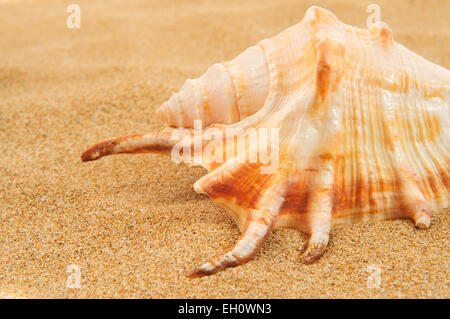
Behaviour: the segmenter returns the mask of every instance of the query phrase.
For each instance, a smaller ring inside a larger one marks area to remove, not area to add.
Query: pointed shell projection
[[[449,207],[450,163],[450,118],[449,113],[450,71],[424,59],[393,40],[392,32],[384,22],[378,22],[368,30],[343,24],[331,13],[315,6],[307,10],[304,20],[274,37],[260,42],[229,62],[215,64],[199,79],[186,81],[180,92],[175,94],[156,111],[171,127],[159,132],[120,137],[95,144],[81,155],[84,161],[94,160],[109,154],[154,152],[177,153],[200,158],[191,164],[202,166],[210,172],[194,184],[194,190],[207,195],[226,208],[243,233],[228,253],[206,263],[188,275],[194,277],[212,274],[227,267],[240,265],[252,258],[270,231],[282,227],[294,228],[309,234],[309,242],[300,259],[308,264],[320,257],[327,247],[331,226],[340,224],[403,218],[410,218],[418,228],[428,228],[431,222],[429,211]],[[263,171],[268,165],[259,143],[268,146],[276,161],[270,172]],[[253,134],[263,132],[263,128],[271,132],[252,139]],[[268,142],[275,131],[277,143]],[[201,120],[201,127],[196,127],[196,120]],[[238,133],[229,136],[228,130]]]

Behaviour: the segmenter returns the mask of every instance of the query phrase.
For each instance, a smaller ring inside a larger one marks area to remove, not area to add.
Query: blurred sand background
[[[307,238],[298,231],[285,229],[271,234],[255,258],[246,264],[205,278],[189,280],[183,276],[185,272],[230,248],[238,237],[238,230],[223,209],[219,209],[206,197],[198,195],[192,189],[193,182],[204,174],[203,170],[177,166],[167,157],[156,155],[134,155],[109,157],[97,162],[81,163],[80,154],[89,145],[105,138],[160,129],[164,125],[154,117],[154,109],[180,87],[186,78],[199,76],[213,63],[230,59],[261,39],[272,36],[301,20],[308,6],[315,4],[331,10],[345,23],[366,27],[366,5],[377,2],[381,8],[381,16],[393,29],[395,39],[433,62],[450,68],[450,0],[328,1],[277,0],[165,1],[132,0],[124,1],[90,1],[2,0],[0,7],[0,297],[56,297],[235,298],[301,298],[380,297],[397,298],[426,297],[449,298],[449,212],[433,212],[433,225],[429,231],[419,231],[407,220],[337,227],[332,232],[331,242],[324,256],[311,266],[300,263],[299,257]],[[66,28],[67,6],[74,2],[81,6],[81,29]],[[81,289],[66,289],[67,267],[74,263],[81,269]],[[381,288],[367,288],[367,281],[371,266],[380,267]]]

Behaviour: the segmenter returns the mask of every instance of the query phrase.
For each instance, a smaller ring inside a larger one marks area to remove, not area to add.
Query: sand
[[[204,170],[177,166],[167,157],[159,155],[124,155],[106,158],[97,162],[81,163],[80,154],[87,146],[104,138],[159,129],[164,125],[154,117],[154,109],[179,88],[186,78],[199,76],[214,62],[228,60],[259,40],[274,35],[301,20],[312,1],[225,0],[221,1],[76,1],[82,9],[81,29],[66,28],[66,6],[74,1],[10,1],[0,1],[0,259],[0,297],[79,298],[139,297],[150,298],[312,298],[368,297],[373,298],[449,298],[449,211],[433,212],[433,225],[429,231],[418,230],[407,220],[343,226],[333,229],[330,245],[323,257],[311,266],[300,263],[299,257],[307,238],[296,230],[280,230],[271,234],[255,258],[246,264],[205,278],[190,280],[183,276],[185,272],[230,248],[238,237],[238,230],[224,210],[217,207],[206,197],[198,195],[192,189],[193,182],[204,174]],[[391,25],[396,40],[436,63],[450,68],[450,0],[396,1],[379,1],[382,19]],[[366,7],[371,1],[313,1],[334,12],[344,22],[365,28],[367,18]],[[67,288],[68,267],[73,264],[80,272],[80,288]]]

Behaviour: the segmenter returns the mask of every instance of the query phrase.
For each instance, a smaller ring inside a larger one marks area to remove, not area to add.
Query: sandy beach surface
[[[417,230],[408,219],[361,225],[340,226],[332,230],[331,242],[324,256],[313,265],[303,265],[298,258],[308,238],[299,231],[284,229],[272,233],[254,259],[242,266],[225,270],[213,276],[194,280],[186,279],[185,272],[230,248],[239,235],[238,229],[224,210],[215,206],[208,198],[195,193],[191,186],[206,171],[175,165],[169,158],[158,155],[122,155],[82,164],[80,154],[89,145],[105,138],[160,129],[164,125],[154,117],[154,110],[183,84],[185,79],[199,76],[213,63],[230,59],[261,39],[272,36],[301,20],[307,8],[314,4],[331,10],[345,23],[366,27],[367,7],[372,1],[231,0],[211,1],[124,1],[76,0],[81,9],[81,29],[71,29],[66,26],[67,6],[75,1],[10,1],[0,2],[0,297],[87,298],[129,297],[160,298],[312,298],[370,297],[377,298],[449,297],[449,211],[433,212],[433,224],[430,230]],[[391,26],[396,40],[435,63],[450,68],[450,0],[389,1],[375,1],[381,6],[381,18]],[[76,281],[77,270],[80,275],[80,288],[72,286]]]

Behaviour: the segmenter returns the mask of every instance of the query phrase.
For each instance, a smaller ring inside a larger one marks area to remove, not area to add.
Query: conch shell
[[[156,111],[170,127],[160,132],[127,136],[100,142],[83,153],[83,161],[94,160],[106,155],[124,153],[163,152],[198,158],[190,164],[203,166],[210,172],[194,184],[194,191],[207,195],[216,202],[226,207],[242,232],[235,246],[226,254],[206,263],[188,275],[194,277],[213,274],[222,269],[244,263],[254,255],[270,231],[282,227],[299,229],[309,235],[309,242],[301,258],[307,264],[323,255],[329,241],[330,227],[339,224],[403,218],[411,218],[418,228],[430,227],[430,210],[449,208],[450,122],[449,111],[450,71],[426,60],[394,41],[390,28],[384,22],[377,22],[368,29],[361,29],[341,23],[331,12],[312,6],[301,22],[270,39],[266,39],[251,47],[229,62],[215,64],[199,79],[186,81],[180,92],[175,94]],[[267,146],[270,152],[278,155],[276,165],[264,173],[263,168],[268,168],[259,144]],[[269,131],[252,140],[252,134],[260,132],[262,128]],[[268,142],[270,134],[277,137],[277,143]]]

